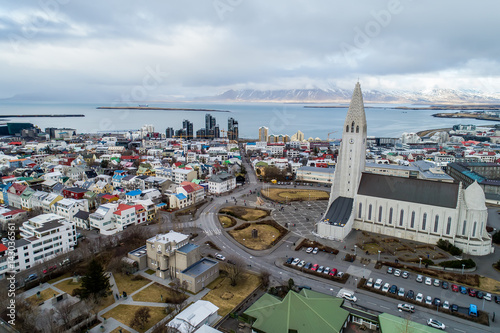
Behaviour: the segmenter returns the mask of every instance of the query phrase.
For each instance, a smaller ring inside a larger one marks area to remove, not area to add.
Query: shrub
[[[492,239],[493,243],[498,244],[500,244],[500,231],[498,231],[494,233],[492,237]]]
[[[452,244],[447,240],[439,239],[437,243],[437,246],[442,249],[448,252],[453,255],[458,255],[462,254],[462,250]]]
[[[463,264],[465,265],[464,268],[472,268],[476,267],[476,266],[475,262],[471,259],[466,259],[468,260],[457,260],[445,261],[438,264],[443,267],[450,268],[461,269]]]

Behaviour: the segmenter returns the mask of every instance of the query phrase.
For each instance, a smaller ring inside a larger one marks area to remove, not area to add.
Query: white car
[[[216,260],[217,259],[223,261],[225,261],[226,258],[222,255],[217,253],[215,255]]]
[[[291,264],[294,265],[298,265],[300,261],[300,258],[295,258],[292,262]]]
[[[427,296],[425,299],[425,303],[429,305],[433,304],[432,303],[432,298],[431,296]]]
[[[349,292],[345,292],[342,294],[342,298],[343,298],[352,302],[356,302],[357,300],[356,296],[353,296],[355,295]]]
[[[492,297],[493,296],[489,293],[486,293],[483,297],[485,300],[490,301],[491,301]]]
[[[430,277],[426,277],[425,280],[425,284],[428,285],[432,285],[432,279]]]
[[[433,285],[437,287],[439,287],[441,285],[441,281],[438,279],[434,279],[434,281]]]
[[[388,292],[389,288],[390,288],[390,284],[389,283],[385,283],[383,287],[382,286],[382,291],[384,292]]]
[[[416,280],[416,282],[420,282],[419,283],[423,282],[423,276],[421,275],[417,275]]]
[[[369,278],[367,282],[366,283],[367,286],[369,287],[373,287],[373,278]]]
[[[401,287],[398,292],[398,296],[403,297],[404,297],[405,293],[405,289],[402,287]]]
[[[337,275],[337,277],[342,278],[344,274],[343,272],[338,272]]]
[[[308,254],[313,252],[313,248],[312,247],[308,247],[310,248],[307,248],[306,253],[308,253]]]
[[[331,269],[330,267],[326,267],[323,272],[325,274],[329,274]]]
[[[319,247],[315,247],[312,252],[313,254],[317,254],[319,249],[317,248]]]
[[[401,270],[400,269],[396,269],[394,273],[394,276],[399,277],[401,274]]]
[[[412,305],[405,303],[403,304],[398,304],[398,310],[400,311],[404,311],[413,313],[415,311],[415,307]]]
[[[304,266],[306,262],[304,261],[306,260],[302,260],[302,262],[301,260],[297,266],[298,267],[300,268]]]
[[[423,295],[422,293],[418,293],[415,299],[417,302],[422,302],[423,300]]]
[[[376,289],[380,289],[382,285],[382,279],[378,279],[375,281],[374,288]]]
[[[449,309],[450,307],[450,305],[448,301],[444,301],[443,306],[442,304],[443,309]]]
[[[427,325],[438,329],[445,330],[446,326],[442,323],[437,320],[431,318],[427,321]]]

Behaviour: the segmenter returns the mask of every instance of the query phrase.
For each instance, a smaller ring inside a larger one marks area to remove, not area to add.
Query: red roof
[[[101,197],[107,200],[109,200],[115,198],[119,198],[119,196],[117,195],[106,194]]]
[[[2,216],[9,216],[17,214],[24,213],[25,211],[21,209],[15,209],[17,210],[12,210],[2,214]]]
[[[120,204],[117,209],[114,213],[115,215],[119,215],[121,216],[122,211],[127,210],[135,207],[133,206],[132,206],[125,204]]]
[[[16,141],[12,141],[14,142],[10,142],[9,145],[22,145],[22,142]]]
[[[21,195],[25,190],[28,187],[19,183],[13,183],[11,187],[10,189],[9,187],[9,191],[13,188],[15,190],[15,194],[17,195]]]
[[[135,156],[122,156],[121,159],[124,160],[135,160],[141,158],[137,155],[133,155]]]

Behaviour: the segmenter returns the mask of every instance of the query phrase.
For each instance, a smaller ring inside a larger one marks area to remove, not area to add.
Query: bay
[[[269,128],[269,134],[292,136],[299,129],[307,137],[326,139],[329,132],[335,132],[330,135],[330,139],[341,137],[343,124],[348,108],[304,108],[305,104],[259,103],[150,103],[149,107],[182,108],[199,108],[231,111],[226,113],[218,112],[190,111],[134,110],[97,110],[97,106],[119,106],[112,103],[72,103],[0,101],[0,115],[15,114],[85,114],[80,118],[40,118],[36,117],[0,119],[0,123],[9,122],[30,122],[42,129],[49,127],[64,127],[75,128],[78,133],[101,133],[124,130],[137,130],[143,125],[152,124],[156,131],[164,133],[167,127],[182,128],[182,120],[187,119],[193,122],[194,131],[204,127],[206,112],[214,115],[221,129],[227,129],[227,120],[231,117],[239,121],[240,138],[258,138],[258,127],[265,126]],[[410,105],[372,105],[367,104],[365,109],[369,136],[384,137],[400,137],[403,132],[415,132],[428,129],[451,127],[456,124],[492,125],[497,122],[471,119],[435,118],[431,115],[440,111],[432,110],[400,110],[393,107]]]

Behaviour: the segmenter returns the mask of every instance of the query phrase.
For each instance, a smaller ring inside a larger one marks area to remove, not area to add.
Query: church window
[[[449,235],[451,230],[451,220],[452,220],[450,216],[448,219],[446,231],[446,234]]]
[[[349,132],[349,127],[350,126],[346,125],[346,132]]]
[[[357,124],[356,129],[356,133],[359,133],[359,127]]]
[[[473,228],[472,237],[475,237],[476,233],[477,222],[475,221],[473,225]]]
[[[368,220],[371,220],[372,216],[372,206],[370,203],[368,211]]]
[[[434,229],[434,233],[437,233],[438,229],[439,219],[439,215],[436,215],[435,220]]]
[[[362,214],[362,203],[359,203],[358,216],[358,218],[361,218]]]
[[[484,223],[482,222],[481,221],[481,226],[479,232],[479,237],[483,236],[482,235],[483,227],[484,227]]]
[[[354,131],[354,127],[355,125],[353,121],[351,126],[351,130],[352,134]]]
[[[402,226],[403,225],[404,215],[404,211],[405,210],[401,209],[400,214],[399,226]]]
[[[415,222],[415,211],[412,211],[411,220],[411,222],[410,227],[413,228],[414,228]]]
[[[382,218],[382,206],[379,206],[378,223],[379,222],[381,222]]]
[[[462,235],[465,235],[466,231],[466,226],[467,222],[465,219],[463,225]]]
[[[393,210],[393,209],[391,206],[389,213],[389,224],[392,224]]]
[[[420,229],[425,230],[426,228],[426,223],[427,217],[427,213],[424,213],[423,215],[422,224],[422,228]]]

